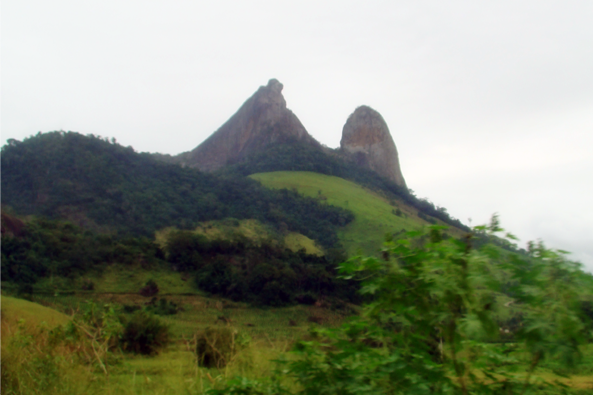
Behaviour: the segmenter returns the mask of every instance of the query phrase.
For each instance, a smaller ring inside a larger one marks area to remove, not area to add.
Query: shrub
[[[150,279],[140,291],[141,296],[150,297],[156,295],[159,291],[158,285],[157,284],[154,280]]]
[[[146,355],[152,355],[157,354],[160,349],[168,345],[170,338],[170,331],[168,326],[155,317],[144,311],[137,311],[132,316],[129,321],[125,324],[124,331],[120,341],[123,350],[129,352]]]
[[[238,342],[238,334],[236,330],[230,327],[210,327],[198,334],[197,339],[196,353],[199,366],[210,368],[221,368],[227,365],[232,359],[236,353],[240,342]]]
[[[82,290],[91,291],[95,289],[95,285],[93,281],[89,279],[83,279],[81,286],[81,288]]]

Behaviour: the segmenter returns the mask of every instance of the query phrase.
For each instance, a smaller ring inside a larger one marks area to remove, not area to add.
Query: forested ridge
[[[136,236],[153,236],[155,230],[172,225],[188,229],[194,227],[198,222],[228,218],[252,218],[272,225],[277,229],[299,232],[313,239],[326,248],[337,247],[339,243],[336,233],[337,228],[350,222],[354,216],[346,210],[322,204],[315,199],[305,198],[291,191],[275,191],[264,188],[257,182],[238,174],[212,175],[155,160],[149,153],[137,153],[130,147],[124,147],[111,140],[89,135],[61,131],[35,135],[22,141],[10,140],[2,149],[2,204],[10,206],[20,215],[39,215],[51,218],[65,218],[86,228],[102,232]]]

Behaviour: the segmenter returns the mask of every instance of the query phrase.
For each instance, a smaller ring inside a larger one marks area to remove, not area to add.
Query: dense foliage
[[[168,344],[170,340],[170,330],[168,326],[155,317],[144,311],[137,311],[132,316],[125,320],[122,333],[119,339],[119,343],[123,350],[129,352],[146,355],[153,355]]]
[[[426,232],[409,232],[406,237],[386,244],[383,259],[356,257],[342,265],[342,274],[349,278],[363,278],[362,292],[372,298],[361,316],[337,330],[318,330],[314,341],[301,342],[297,348],[296,357],[284,364],[280,374],[292,376],[299,385],[301,394],[522,394],[556,385],[548,381],[535,379],[538,367],[547,360],[556,359],[566,367],[579,363],[580,345],[589,339],[588,330],[582,319],[581,302],[591,299],[591,276],[584,273],[561,253],[540,247],[533,250],[532,255],[500,255],[500,249],[487,245],[478,250],[473,248],[471,234],[464,240],[442,239],[442,227],[432,226]],[[277,381],[268,385],[237,379],[221,392],[215,391],[210,393],[292,393]],[[512,331],[513,342],[501,342],[501,316],[515,316],[521,323]],[[495,217],[491,225],[477,230],[493,233],[500,231]]]
[[[36,218],[27,222],[20,231],[19,236],[7,235],[2,234],[1,253],[1,266],[2,280],[22,284],[34,284],[39,278],[54,276],[76,279],[91,269],[101,271],[107,264],[115,262],[126,264],[138,263],[143,264],[151,264],[157,261],[162,253],[152,241],[146,238],[119,238],[84,230],[79,227],[68,222]],[[11,216],[3,215],[3,219],[9,219]],[[93,287],[88,283],[86,287]]]
[[[284,248],[280,245],[264,242],[258,245],[246,241],[216,240],[209,240],[202,236],[189,231],[176,231],[169,235],[166,249],[168,262],[178,270],[194,273],[196,285],[199,289],[239,301],[247,301],[260,304],[277,306],[298,303],[313,303],[317,300],[327,298],[351,301],[357,301],[356,285],[337,278],[337,265],[346,258],[338,251],[334,250],[323,256],[309,255],[304,250],[294,252]]]
[[[2,236],[1,255],[2,281],[19,285],[19,292],[25,294],[32,293],[34,284],[43,278],[54,277],[70,280],[72,289],[93,290],[94,284],[83,276],[90,271],[100,275],[109,264],[140,265],[146,268],[168,265],[172,270],[184,272],[193,276],[196,287],[207,292],[236,300],[265,305],[287,305],[296,303],[311,304],[320,299],[329,299],[335,301],[358,301],[355,284],[337,278],[337,264],[346,259],[339,249],[329,249],[325,256],[311,255],[302,250],[296,253],[273,241],[254,244],[246,240],[215,239],[211,240],[191,231],[183,230],[171,231],[164,252],[153,241],[146,238],[121,238],[92,232],[63,221],[34,218],[23,224],[18,236],[6,234]],[[161,315],[176,313],[177,308],[163,299],[155,300],[154,305],[149,305],[147,309]],[[138,292],[145,297],[153,297],[159,293],[158,282],[151,278]],[[3,213],[4,220],[19,220]],[[55,286],[59,287],[63,283],[55,281]]]
[[[398,185],[375,172],[364,167],[357,165],[354,159],[344,152],[332,150],[328,148],[324,150],[296,141],[270,147],[263,153],[253,155],[243,162],[222,169],[222,173],[227,174],[241,175],[245,176],[256,173],[276,171],[308,171],[335,176],[350,180],[360,185],[376,190],[381,191],[390,198],[398,197],[424,215],[437,218],[448,224],[452,225],[463,230],[469,231],[469,228],[456,219],[451,217],[445,208],[436,206],[426,199],[420,199],[415,196],[412,191]]]
[[[278,229],[284,228],[306,235],[328,248],[339,244],[336,234],[337,228],[350,222],[354,216],[344,209],[322,204],[315,199],[304,198],[293,192],[268,190],[249,178],[234,176],[222,177],[155,160],[150,154],[138,154],[131,148],[94,136],[86,136],[72,132],[51,132],[34,136],[22,141],[10,140],[2,149],[2,204],[11,206],[21,215],[35,214],[53,218],[65,218],[88,229],[138,236],[152,236],[155,230],[172,225],[190,229],[201,221],[229,218],[247,219],[252,218],[272,225]]]

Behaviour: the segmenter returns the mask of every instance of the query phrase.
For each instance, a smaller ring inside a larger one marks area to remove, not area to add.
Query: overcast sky
[[[500,1],[305,1],[267,1],[3,0],[1,12],[1,139],[22,139],[39,131],[70,130],[114,138],[141,151],[175,154],[194,148],[223,124],[258,87],[274,77],[283,83],[286,102],[316,140],[337,148],[346,119],[358,105],[367,104],[381,113],[388,124],[397,147],[406,184],[418,195],[447,208],[451,215],[473,225],[485,223],[494,211],[500,214],[502,226],[520,236],[521,244],[540,238],[550,247],[573,251],[572,258],[585,264],[588,271],[593,269],[593,1]]]

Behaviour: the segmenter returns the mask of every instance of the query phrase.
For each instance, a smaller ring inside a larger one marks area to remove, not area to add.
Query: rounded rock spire
[[[340,144],[342,150],[351,154],[359,165],[366,167],[391,180],[400,186],[407,187],[400,168],[397,150],[386,123],[383,118],[378,112],[367,106],[360,106],[349,116],[347,121],[343,128],[342,137]]]

